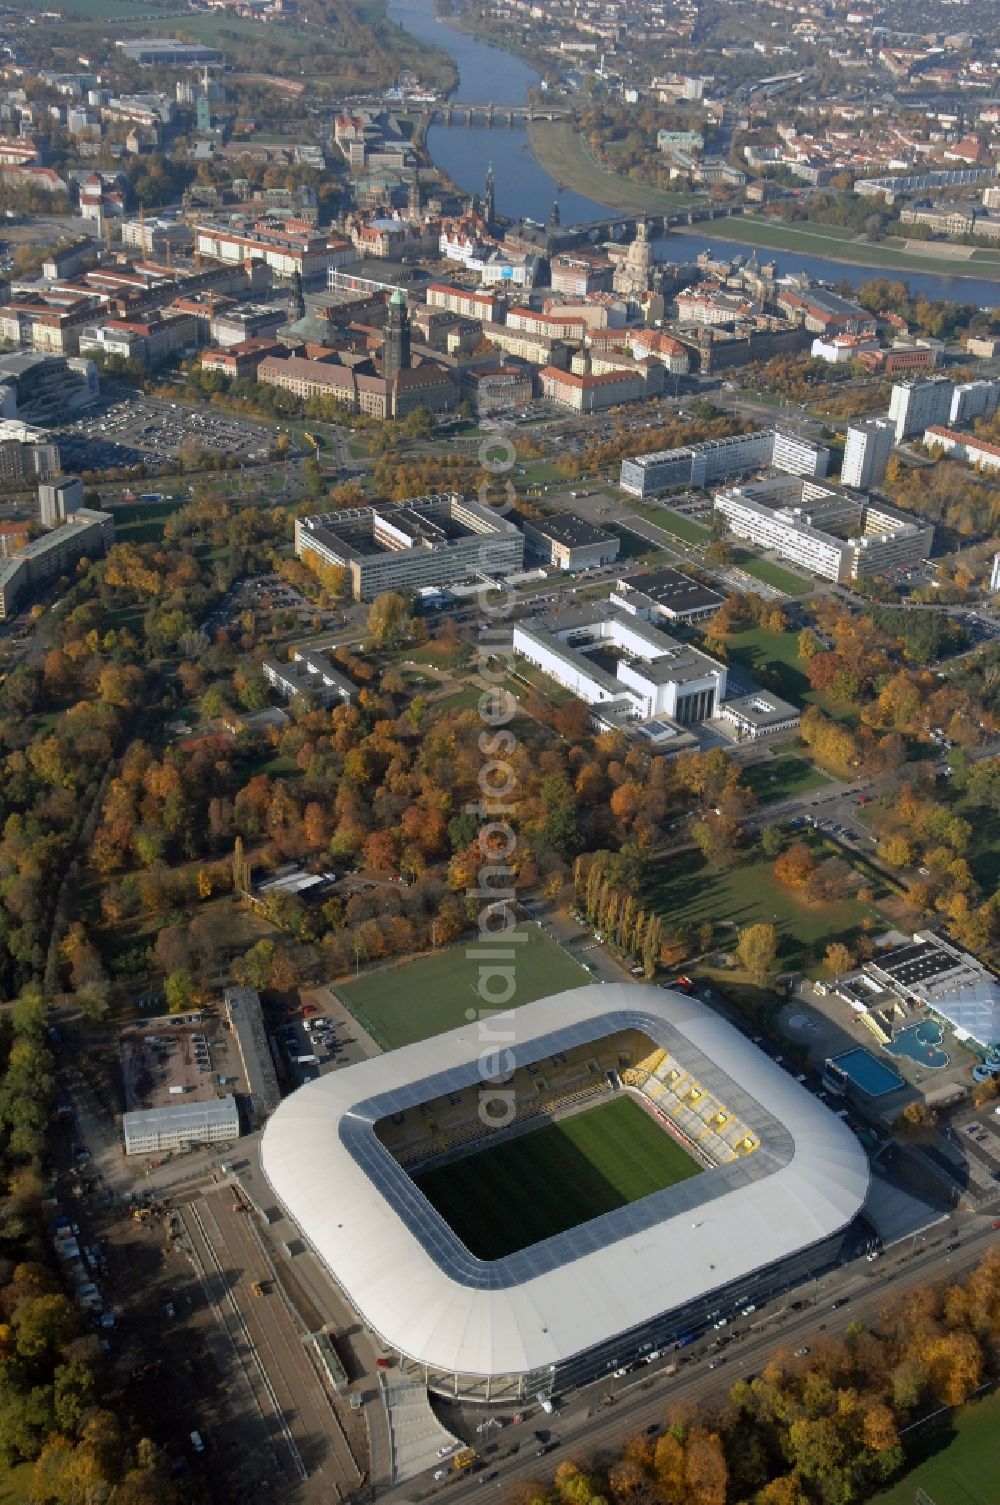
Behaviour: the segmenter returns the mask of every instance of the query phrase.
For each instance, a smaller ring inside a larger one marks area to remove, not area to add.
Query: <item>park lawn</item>
[[[137,503],[118,506],[113,505],[108,508],[114,518],[116,539],[133,543],[155,542],[162,538],[165,520],[183,505],[182,500],[157,503]]]
[[[486,1260],[498,1259],[636,1201],[699,1173],[702,1168],[631,1099],[623,1096],[415,1177],[416,1184],[474,1256]]]
[[[360,1025],[385,1049],[392,1049],[462,1026],[481,1013],[494,1011],[478,992],[480,962],[471,943],[462,943],[396,966],[381,969],[337,987],[337,991]],[[536,924],[518,927],[517,931],[528,938],[511,946],[516,985],[513,997],[504,1007],[513,1007],[590,982],[589,974]]]
[[[550,704],[557,707],[567,704],[576,698],[572,691],[560,685],[537,666],[522,658],[517,658],[514,665],[514,672],[522,680],[527,682]]]
[[[829,778],[810,763],[806,758],[788,754],[777,759],[751,765],[743,772],[743,782],[751,788],[756,796],[759,804],[763,805],[821,788],[830,782]]]
[[[858,707],[835,700],[826,694],[812,689],[798,650],[798,633],[793,631],[781,633],[759,628],[751,628],[727,636],[725,641],[731,661],[743,667],[756,678],[762,675],[773,675],[778,682],[773,688],[796,706],[815,705],[832,719],[848,722],[857,720]]]
[[[574,121],[532,122],[528,130],[531,147],[539,162],[556,180],[582,195],[610,208],[627,212],[675,208],[691,202],[691,194],[674,192],[637,182],[626,176],[609,171],[595,158]]]
[[[769,560],[759,558],[743,550],[737,550],[735,556],[736,567],[787,595],[798,596],[811,589],[811,581]]]
[[[694,226],[677,227],[686,235],[701,233],[709,242],[730,240],[774,250],[819,255],[831,260],[874,269],[883,268],[904,277],[908,271],[934,272],[945,275],[1000,277],[1000,262],[992,258],[989,251],[961,260],[906,251],[900,245],[879,245],[855,239],[855,233],[839,227],[815,224],[793,225],[741,215],[708,221],[696,221]]]
[[[619,561],[654,561],[667,562],[662,557],[662,551],[657,550],[655,545],[626,529],[611,524],[606,530],[618,537],[620,544],[618,555]]]
[[[997,1505],[1000,1495],[997,1479],[997,1438],[1000,1427],[1000,1396],[996,1395],[949,1413],[916,1432],[908,1452],[913,1465],[903,1478],[891,1489],[874,1498],[870,1505],[913,1505],[918,1487],[923,1489],[935,1505]]]
[[[775,879],[770,858],[751,852],[723,868],[713,868],[698,852],[681,852],[657,861],[643,887],[642,902],[662,916],[668,940],[682,923],[696,927],[705,920],[731,927],[729,938],[722,941],[724,946],[734,945],[737,931],[755,923],[773,923],[779,935],[778,967],[804,970],[821,958],[830,942],[839,940],[852,944],[861,933],[863,921],[875,917],[872,909],[850,898],[810,904]]]
[[[712,535],[708,529],[688,518],[668,509],[642,508],[641,513],[644,518],[676,537],[687,543],[698,544],[710,542]]]

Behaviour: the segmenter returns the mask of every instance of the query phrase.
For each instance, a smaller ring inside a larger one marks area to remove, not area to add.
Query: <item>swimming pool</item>
[[[877,1097],[896,1090],[906,1084],[902,1076],[863,1047],[856,1047],[829,1059],[826,1066],[834,1068],[834,1074],[840,1073],[869,1096]]]
[[[906,1027],[894,1036],[892,1042],[884,1047],[888,1054],[904,1056],[929,1069],[939,1069],[950,1065],[950,1057],[940,1046],[943,1039],[943,1030],[931,1019]]]

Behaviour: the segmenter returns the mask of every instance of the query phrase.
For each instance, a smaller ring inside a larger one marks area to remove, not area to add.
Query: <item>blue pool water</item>
[[[869,1096],[877,1097],[893,1091],[904,1085],[904,1080],[899,1073],[862,1047],[856,1047],[829,1059],[828,1065],[835,1068]]]
[[[927,1068],[937,1069],[949,1066],[950,1058],[940,1047],[943,1037],[942,1029],[930,1019],[910,1026],[895,1035],[891,1044],[884,1047],[888,1054],[906,1057]]]

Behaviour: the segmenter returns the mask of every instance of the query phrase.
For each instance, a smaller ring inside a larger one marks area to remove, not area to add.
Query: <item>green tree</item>
[[[397,592],[385,592],[375,597],[369,610],[367,621],[368,630],[378,646],[391,646],[410,634],[411,626],[408,605],[405,597]]]
[[[769,923],[759,923],[744,928],[739,932],[736,950],[739,963],[756,981],[763,981],[771,969],[777,954],[778,938],[774,925]]]
[[[184,968],[170,973],[165,982],[164,990],[169,1012],[173,1014],[185,1012],[192,1007],[197,996],[195,982],[190,972]]]

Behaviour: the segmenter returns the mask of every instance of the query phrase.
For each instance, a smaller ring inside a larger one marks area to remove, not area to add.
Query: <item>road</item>
[[[412,1484],[382,1493],[382,1500],[404,1502],[443,1494],[448,1502],[496,1491],[509,1493],[514,1486],[549,1478],[559,1462],[618,1450],[627,1438],[655,1425],[662,1429],[666,1407],[683,1402],[704,1403],[726,1392],[740,1379],[757,1375],[778,1350],[793,1352],[843,1330],[851,1322],[875,1323],[885,1306],[906,1288],[932,1280],[957,1278],[977,1265],[997,1236],[990,1217],[951,1217],[932,1228],[921,1245],[922,1234],[883,1255],[875,1264],[858,1260],[803,1288],[804,1309],[793,1312],[785,1297],[730,1330],[719,1369],[709,1370],[710,1353],[703,1343],[684,1355],[685,1361],[677,1375],[633,1373],[620,1382],[599,1381],[576,1396],[552,1419],[533,1407],[523,1425],[505,1427],[500,1434],[498,1456],[485,1458],[486,1468],[471,1477],[452,1477],[438,1486],[427,1476],[424,1489]],[[536,1428],[551,1432],[559,1447],[544,1459],[537,1456]],[[842,1312],[832,1313],[832,1301],[847,1298]],[[614,1393],[614,1404],[603,1407],[599,1397]],[[958,1239],[961,1247],[951,1253],[945,1245]]]

